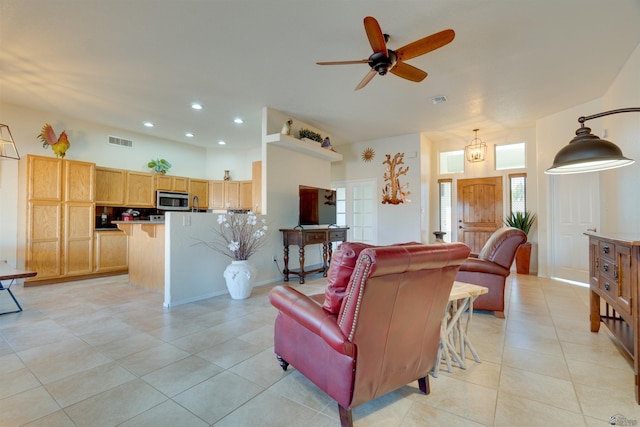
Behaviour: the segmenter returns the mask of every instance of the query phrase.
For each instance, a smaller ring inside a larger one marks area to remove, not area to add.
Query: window
[[[333,188],[336,192],[336,225],[347,225],[346,202],[346,187],[337,187]]]
[[[439,173],[441,174],[464,173],[464,150],[458,150],[456,151],[440,152],[439,159]]]
[[[509,180],[510,211],[512,213],[520,212],[523,213],[526,211],[526,174],[509,174]]]
[[[496,170],[526,168],[525,157],[525,150],[526,146],[524,142],[519,143],[502,145],[496,145],[495,148]]]
[[[445,242],[451,242],[452,199],[452,179],[447,179],[445,180],[438,180],[439,190],[439,231],[447,232],[446,233],[443,238]]]

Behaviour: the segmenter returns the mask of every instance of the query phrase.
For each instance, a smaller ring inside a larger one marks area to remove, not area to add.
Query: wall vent
[[[128,147],[132,147],[132,140],[128,140],[126,139],[113,136],[109,136],[108,138],[108,142],[109,144],[123,146]]]

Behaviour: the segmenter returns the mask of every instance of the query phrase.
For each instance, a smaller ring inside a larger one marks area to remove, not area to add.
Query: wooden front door
[[[495,230],[503,226],[503,208],[502,177],[463,179],[457,181],[458,230],[458,241],[465,243],[470,247],[472,252],[478,253]]]

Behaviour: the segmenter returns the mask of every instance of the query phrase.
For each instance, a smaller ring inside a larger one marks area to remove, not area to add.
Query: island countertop
[[[164,292],[164,274],[165,226],[165,222],[156,222],[139,220],[137,221],[111,221],[128,236],[128,248],[129,282],[133,285],[139,286],[159,292]]]

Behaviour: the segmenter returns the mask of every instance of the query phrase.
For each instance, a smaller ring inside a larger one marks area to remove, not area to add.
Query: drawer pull
[[[609,247],[610,246],[604,246],[603,248],[603,252],[606,254],[608,254],[610,250]]]
[[[609,268],[608,264],[604,264],[603,266],[603,270],[606,272],[610,271],[609,270]]]
[[[610,287],[609,283],[605,283],[604,286],[605,290],[610,291]]]

